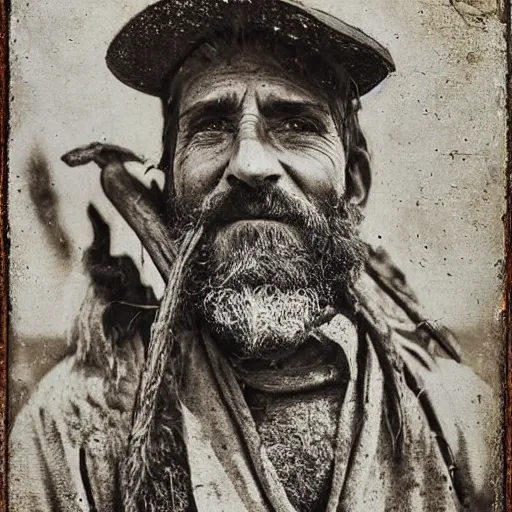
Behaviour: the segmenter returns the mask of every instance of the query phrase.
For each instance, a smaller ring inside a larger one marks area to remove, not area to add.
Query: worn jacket
[[[403,395],[406,456],[399,464],[392,462],[392,446],[384,425],[383,406],[384,380],[376,358],[369,352],[366,381],[365,423],[357,432],[357,444],[349,427],[344,439],[354,452],[347,452],[352,463],[341,481],[332,484],[344,488],[331,504],[331,510],[383,512],[393,510],[491,510],[494,498],[492,475],[493,458],[497,452],[491,390],[469,368],[448,359],[434,358],[429,368],[405,349],[401,351],[421,384],[420,392],[405,385]],[[132,410],[144,357],[143,341],[136,335],[116,346],[113,355],[115,362],[107,369],[84,357],[79,351],[63,360],[45,376],[15,421],[10,438],[9,494],[11,511],[121,511],[120,465],[124,456],[132,418]],[[185,436],[195,504],[200,511],[244,511],[291,510],[285,500],[273,507],[244,445],[244,439],[231,412],[210,357],[197,333],[183,333],[188,350],[185,366],[187,371],[181,397]],[[453,471],[441,455],[435,426],[430,425],[418,398],[420,393],[427,395],[443,425],[442,435],[453,455],[464,496],[456,496],[453,487]],[[344,319],[335,318],[322,327],[325,334],[345,348],[357,341]],[[347,394],[342,409],[346,414],[358,399]],[[265,458],[264,446],[255,456]]]

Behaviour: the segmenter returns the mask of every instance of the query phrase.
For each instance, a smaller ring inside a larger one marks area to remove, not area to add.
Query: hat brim
[[[161,97],[164,93],[167,80],[183,62],[184,58],[200,43],[208,40],[217,32],[235,24],[251,31],[268,34],[285,44],[299,45],[316,51],[343,65],[357,86],[360,95],[367,93],[382,81],[395,68],[390,52],[363,32],[322,11],[310,8],[290,0],[162,0],[145,9],[129,21],[116,36],[108,48],[106,59],[109,69],[123,83],[141,92]]]

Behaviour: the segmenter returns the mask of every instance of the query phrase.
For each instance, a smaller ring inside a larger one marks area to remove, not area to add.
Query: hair
[[[341,138],[346,157],[346,166],[345,170],[347,187],[346,194],[350,197],[354,181],[350,178],[355,169],[359,170],[365,189],[369,190],[371,186],[371,170],[367,142],[359,123],[358,114],[361,106],[357,84],[352,79],[343,66],[332,58],[298,44],[285,44],[262,33],[248,33],[239,29],[230,29],[215,34],[211,41],[200,44],[184,60],[180,68],[168,78],[161,97],[164,120],[163,135],[163,150],[159,167],[163,170],[166,176],[166,195],[168,200],[174,200],[173,163],[178,131],[179,109],[182,92],[186,83],[198,73],[207,70],[223,59],[228,60],[235,59],[241,52],[253,50],[256,55],[268,55],[267,61],[272,62],[285,73],[290,73],[326,96],[336,128]]]

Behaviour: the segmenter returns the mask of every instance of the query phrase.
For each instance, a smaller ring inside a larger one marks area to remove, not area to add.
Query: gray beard
[[[323,284],[312,281],[314,263],[295,229],[285,224],[272,223],[254,226],[249,224],[236,225],[226,232],[220,232],[211,244],[212,262],[215,269],[204,292],[201,303],[202,316],[222,346],[228,354],[240,358],[252,358],[269,359],[284,356],[301,345],[311,324],[320,312],[326,295]]]
[[[332,306],[349,315],[356,305],[352,291],[364,261],[365,247],[358,235],[358,226],[361,219],[360,210],[341,199],[334,205],[324,204],[316,206],[296,198],[286,196],[282,191],[268,188],[258,191],[238,191],[227,199],[223,198],[202,216],[206,231],[202,246],[188,272],[183,305],[186,313],[192,311],[203,320],[227,355],[242,358],[278,359],[288,354],[303,343],[312,324],[326,306]],[[247,218],[267,218],[264,222],[248,222]]]
[[[211,329],[221,337],[220,341],[230,353],[242,358],[271,358],[278,355],[285,355],[297,348],[302,344],[309,327],[320,312],[318,291],[311,289],[300,289],[283,291],[272,285],[264,285],[256,288],[244,287],[239,290],[232,289],[211,291],[204,299],[203,309],[206,320]]]

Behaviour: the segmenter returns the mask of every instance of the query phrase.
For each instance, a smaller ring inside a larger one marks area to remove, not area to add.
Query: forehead
[[[221,60],[204,71],[198,72],[184,84],[181,100],[181,111],[187,110],[196,103],[213,101],[217,98],[231,96],[241,100],[248,95],[255,94],[262,103],[267,97],[280,98],[295,102],[314,102],[327,105],[327,98],[325,94],[302,77],[285,69],[277,63],[267,57],[244,53],[240,53],[228,59]]]

